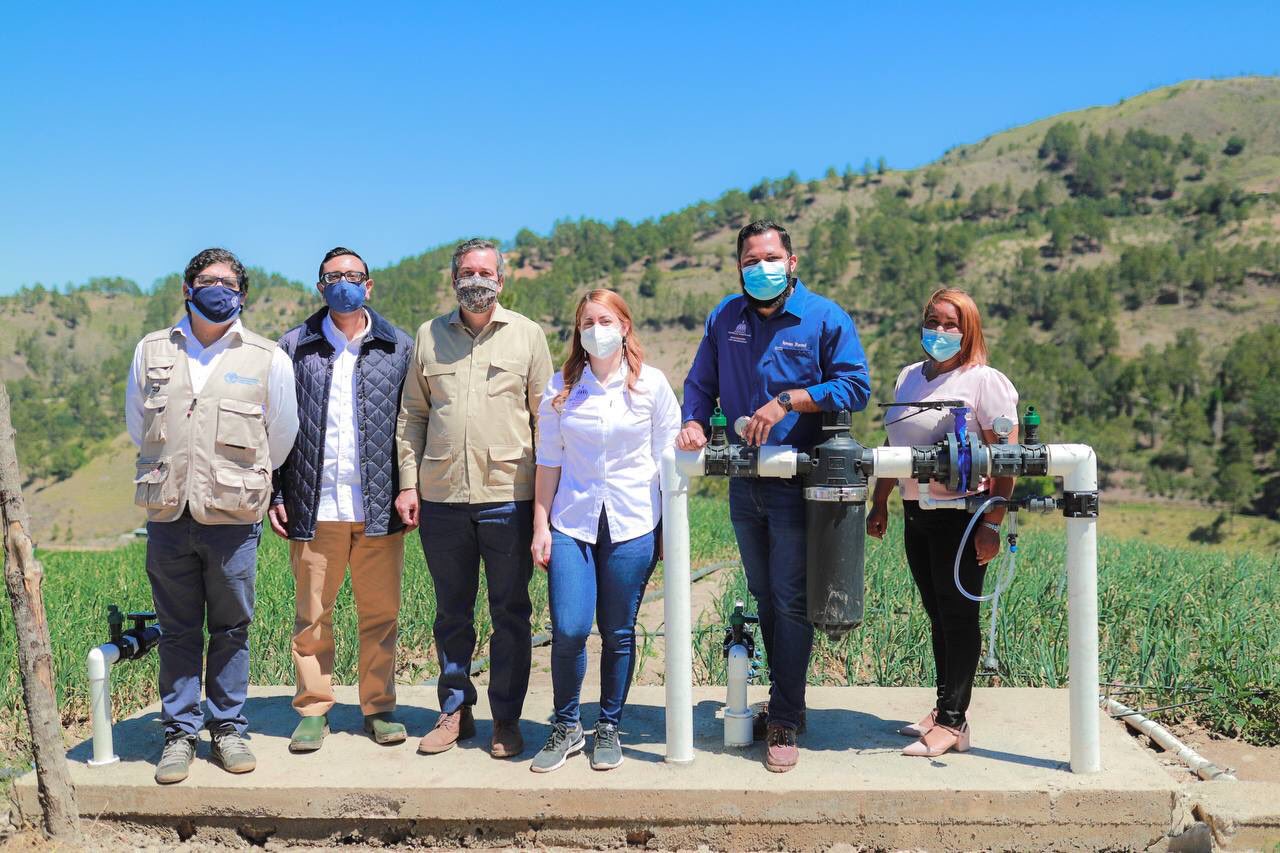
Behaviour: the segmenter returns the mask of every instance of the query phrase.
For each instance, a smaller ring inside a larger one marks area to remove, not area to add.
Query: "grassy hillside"
[[[1275,423],[1280,419],[1280,188],[1280,78],[1188,81],[1108,105],[1055,116],[952,149],[928,167],[902,172],[881,161],[774,179],[645,222],[562,221],[548,235],[522,230],[508,243],[512,277],[503,301],[542,322],[558,346],[578,295],[592,286],[614,286],[630,300],[652,359],[680,387],[709,308],[738,287],[733,255],[735,230],[751,218],[770,215],[791,229],[804,281],[852,311],[870,355],[875,399],[888,399],[899,367],[919,358],[915,331],[922,299],[940,283],[973,291],[987,315],[994,363],[1013,379],[1024,399],[1045,411],[1047,438],[1091,441],[1100,450],[1108,490],[1129,499],[1215,500],[1225,511],[1280,515],[1280,470]],[[0,376],[20,379],[16,398],[23,464],[39,486],[71,477],[118,436],[121,368],[142,328],[159,325],[179,309],[173,276],[145,295],[130,283],[99,281],[74,294],[25,293],[0,303]],[[375,305],[407,330],[451,304],[447,275],[449,246],[441,246],[376,271]],[[257,330],[276,334],[318,302],[278,276],[272,285],[255,290],[247,320]],[[880,441],[878,417],[871,410],[858,418],[855,433],[867,444]],[[1235,527],[1226,516],[1211,527],[1213,537],[1230,536]]]

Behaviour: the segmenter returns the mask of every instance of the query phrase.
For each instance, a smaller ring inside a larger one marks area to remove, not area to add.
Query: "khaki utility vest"
[[[176,521],[188,506],[193,519],[204,525],[255,524],[263,519],[270,501],[272,477],[264,412],[268,399],[268,376],[276,344],[244,329],[217,359],[213,370],[198,397],[194,394],[181,334],[171,328],[148,334],[142,342],[145,370],[143,439],[137,462],[135,503],[147,510],[149,521]]]

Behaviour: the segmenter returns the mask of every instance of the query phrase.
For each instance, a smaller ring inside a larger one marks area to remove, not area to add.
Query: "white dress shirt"
[[[328,312],[322,322],[322,331],[335,352],[332,362],[325,431],[324,455],[316,520],[323,522],[364,522],[357,413],[356,367],[362,341],[372,327],[368,312],[364,312],[364,328],[350,341],[333,322]]]
[[[295,380],[292,362],[285,351],[275,348],[268,374],[268,403],[263,407],[272,469],[277,468],[284,462],[291,450],[298,430],[298,419]],[[199,394],[233,336],[240,336],[243,326],[238,316],[218,340],[205,348],[192,332],[189,317],[185,317],[174,327],[182,337],[193,393]],[[143,436],[145,383],[145,366],[141,341],[135,348],[129,380],[126,384],[125,414],[127,430],[135,445],[141,447]]]
[[[619,370],[603,384],[594,376],[589,363],[559,410],[551,403],[565,386],[562,371],[552,375],[539,406],[537,437],[537,464],[562,469],[549,520],[554,528],[582,542],[596,544],[601,510],[606,510],[610,540],[617,543],[651,532],[660,520],[659,466],[662,452],[673,444],[680,428],[678,403],[667,379],[660,370],[644,364],[634,392],[627,388],[627,368],[624,360]]]

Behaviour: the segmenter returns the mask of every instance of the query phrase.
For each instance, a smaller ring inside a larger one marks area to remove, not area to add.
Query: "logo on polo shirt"
[[[747,343],[752,334],[745,320],[741,320],[736,327],[728,332],[728,338],[730,342]]]
[[[235,384],[251,386],[256,386],[260,384],[260,380],[255,377],[248,377],[242,376],[235,372],[231,371],[224,374],[224,381],[229,384]]]

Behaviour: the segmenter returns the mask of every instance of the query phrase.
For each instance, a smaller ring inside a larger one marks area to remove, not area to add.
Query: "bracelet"
[[[998,533],[1001,531],[1001,525],[997,524],[984,520],[980,523],[984,526]]]

